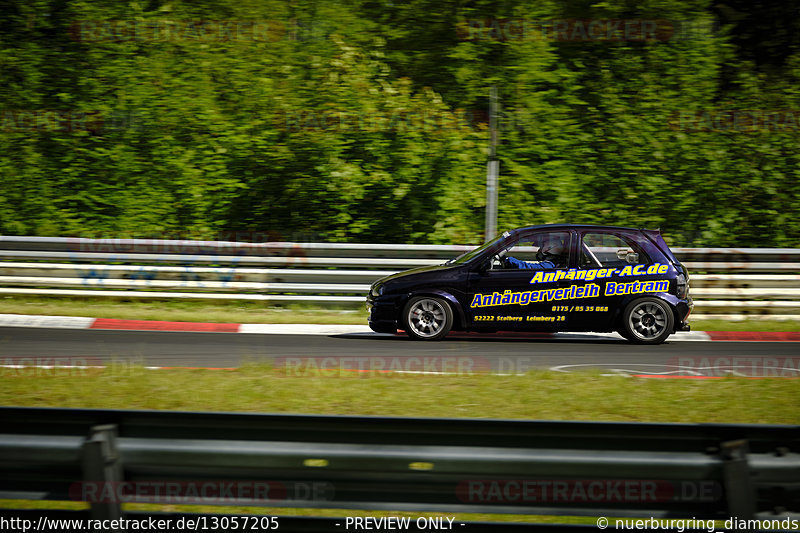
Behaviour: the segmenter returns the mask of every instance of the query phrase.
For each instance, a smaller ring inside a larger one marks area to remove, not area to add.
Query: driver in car
[[[554,238],[550,238],[538,249],[536,257],[538,262],[529,262],[517,259],[511,256],[506,256],[506,251],[502,251],[501,258],[504,268],[547,270],[556,268],[563,265],[565,258],[565,248],[562,242],[558,239]]]

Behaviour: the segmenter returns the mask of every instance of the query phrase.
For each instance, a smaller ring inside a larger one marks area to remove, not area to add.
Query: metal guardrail
[[[172,298],[234,300],[238,299],[271,302],[317,302],[323,304],[362,304],[369,285],[376,279],[407,268],[436,264],[470,250],[472,246],[450,245],[427,245],[269,242],[263,243],[133,239],[91,239],[0,236],[0,294],[27,294],[65,296],[115,296],[125,298]],[[800,319],[800,249],[744,249],[676,248],[675,253],[690,269],[696,318],[743,318]]]
[[[120,497],[101,500],[96,494],[118,494],[122,485],[133,502],[174,503],[163,499],[198,482],[262,483],[284,491],[234,496],[194,490],[192,504],[309,508],[376,509],[447,513],[458,512],[505,514],[697,518],[708,519],[797,517],[800,512],[800,426],[571,422],[247,414],[28,408],[0,407],[0,498],[48,500],[90,499],[94,517],[121,517]],[[300,498],[291,497],[293,487],[316,487]],[[160,494],[138,488],[162,486]],[[166,482],[182,489],[166,490]]]

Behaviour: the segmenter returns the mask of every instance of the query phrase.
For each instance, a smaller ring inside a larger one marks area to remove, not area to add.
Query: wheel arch
[[[410,299],[419,296],[432,296],[442,298],[449,304],[453,314],[453,329],[458,329],[462,330],[466,328],[466,318],[460,302],[453,294],[446,290],[438,289],[421,289],[409,293],[405,296],[398,307],[398,324],[402,324],[402,311]]]

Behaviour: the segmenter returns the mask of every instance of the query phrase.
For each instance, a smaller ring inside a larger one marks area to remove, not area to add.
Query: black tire
[[[674,324],[674,316],[671,307],[665,301],[651,297],[645,297],[633,301],[627,305],[623,313],[619,333],[633,343],[654,345],[662,343],[673,332]]]
[[[442,340],[452,328],[453,322],[453,313],[449,304],[443,299],[430,296],[418,296],[410,299],[404,308],[401,319],[405,330],[409,337],[418,340]]]
[[[618,331],[619,334],[624,338],[629,341],[634,341],[634,338],[623,329],[621,327]]]

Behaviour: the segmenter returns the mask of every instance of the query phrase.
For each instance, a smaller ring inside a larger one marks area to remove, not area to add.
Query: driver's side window
[[[541,232],[523,237],[517,242],[506,250],[506,256],[534,265],[542,265],[542,269],[563,268],[568,267],[569,247],[570,241],[568,232]],[[514,269],[519,268],[506,259],[504,269]]]

